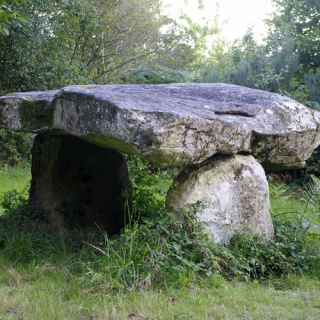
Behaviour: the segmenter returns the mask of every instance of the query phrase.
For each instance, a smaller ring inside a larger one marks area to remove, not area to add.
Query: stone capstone
[[[255,90],[233,85],[219,84],[192,84],[190,85],[165,85],[143,86],[139,85],[107,86],[76,86],[64,88],[58,95],[54,103],[54,126],[68,133],[87,138],[92,142],[114,147],[124,152],[139,152],[156,164],[172,166],[182,166],[202,162],[216,154],[225,154],[250,153],[267,165],[272,166],[301,167],[320,143],[320,114],[287,97],[263,91]]]
[[[272,221],[270,213],[270,207],[268,183],[262,166],[251,156],[235,155],[237,156],[222,156],[209,160],[197,168],[187,169],[178,176],[174,185],[169,192],[167,200],[167,204],[170,209],[177,213],[189,212],[195,214],[206,230],[215,242],[224,244],[228,243],[233,236],[240,233],[256,234],[262,236],[267,239],[271,239],[274,233]]]
[[[98,230],[104,230],[111,234],[119,232],[126,222],[127,214],[127,208],[130,198],[130,186],[126,161],[124,157],[116,151],[108,149],[104,149],[71,136],[42,133],[35,138],[32,154],[32,182],[30,196],[30,201],[33,212],[45,218],[54,228],[59,230],[79,228],[94,228]]]
[[[266,166],[294,168],[301,167],[320,143],[320,114],[287,97],[272,93],[229,84],[173,84],[171,85],[99,85],[66,87],[57,92],[24,94],[0,99],[0,123],[10,129],[40,129],[47,127],[80,137],[95,144],[127,153],[140,153],[155,164],[163,166],[182,167],[192,164],[198,164],[217,154],[230,155],[242,153],[251,154]],[[32,101],[44,100],[47,107],[42,109],[41,120],[36,119]],[[29,101],[29,121],[25,119],[26,110],[25,101]],[[44,94],[51,96],[43,99]]]
[[[0,127],[2,127],[13,130],[36,131],[49,128],[53,126],[53,115],[54,111],[52,103],[58,91],[46,91],[44,92],[37,92],[15,93],[11,95],[0,97]]]

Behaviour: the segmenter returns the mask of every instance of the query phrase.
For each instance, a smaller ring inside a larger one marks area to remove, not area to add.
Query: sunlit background
[[[174,19],[178,19],[181,15],[185,14],[189,16],[195,21],[199,23],[204,23],[212,21],[217,16],[219,20],[219,25],[221,29],[221,32],[225,39],[231,41],[242,37],[250,27],[251,27],[258,42],[261,41],[266,34],[267,30],[265,21],[273,12],[272,0],[202,0],[203,7],[199,9],[199,0],[163,0],[166,15],[167,14]]]

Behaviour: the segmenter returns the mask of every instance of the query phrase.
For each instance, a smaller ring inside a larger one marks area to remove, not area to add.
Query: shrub
[[[19,214],[24,215],[26,212],[28,205],[27,197],[25,192],[18,192],[17,190],[13,190],[4,194],[1,200],[1,205],[4,211],[4,214],[9,215],[17,215]]]
[[[7,165],[14,166],[26,162],[30,161],[31,157],[32,135],[24,133],[19,133],[3,129],[0,128],[0,165]]]

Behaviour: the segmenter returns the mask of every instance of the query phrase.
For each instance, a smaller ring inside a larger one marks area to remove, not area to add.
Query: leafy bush
[[[137,214],[146,217],[155,215],[165,207],[165,201],[167,192],[172,184],[174,172],[167,170],[162,170],[153,167],[145,161],[138,157],[131,157],[129,160],[129,173],[133,189],[133,210],[132,214]]]
[[[13,190],[4,194],[1,200],[1,205],[5,214],[8,215],[13,215],[11,214],[17,215],[18,213],[25,214],[25,210],[26,210],[28,206],[28,202],[27,197],[25,192],[18,192],[17,190]]]
[[[24,133],[18,133],[0,128],[0,165],[8,165],[12,166],[20,164],[20,163],[30,161],[31,155],[32,140],[32,135]]]
[[[306,232],[302,226],[290,224],[276,223],[276,236],[274,241],[267,242],[257,237],[247,236],[237,236],[231,241],[230,249],[234,255],[241,269],[243,276],[247,278],[258,279],[265,279],[274,276],[279,277],[291,274],[309,272],[313,257],[309,255],[308,249],[305,247],[308,240]]]

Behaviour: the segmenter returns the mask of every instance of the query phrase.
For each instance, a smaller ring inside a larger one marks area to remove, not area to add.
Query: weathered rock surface
[[[116,233],[125,225],[128,202],[130,195],[130,186],[126,161],[122,155],[113,150],[100,148],[75,137],[46,133],[42,133],[36,136],[32,153],[32,182],[30,196],[30,202],[34,212],[47,219],[51,226],[59,230],[63,230],[71,228],[93,228],[106,231],[111,234]]]
[[[3,127],[14,130],[22,130],[31,131],[53,127],[53,107],[52,102],[55,96],[58,91],[46,91],[44,92],[35,92],[17,93],[7,96],[0,97],[0,127]]]
[[[235,155],[237,156],[224,156],[209,160],[205,164],[200,167],[185,171],[178,177],[174,185],[168,195],[167,204],[170,209],[178,213],[181,213],[190,211],[195,214],[203,226],[217,243],[228,243],[235,234],[242,233],[256,234],[264,237],[268,239],[272,238],[274,233],[272,221],[270,213],[270,206],[268,184],[264,171],[260,164],[251,156]]]
[[[320,113],[307,108],[292,99],[268,92],[233,85],[219,84],[187,84],[183,85],[131,85],[75,86],[67,87],[54,94],[55,99],[42,110],[41,120],[31,117],[32,121],[24,121],[25,117],[20,111],[28,109],[20,106],[20,96],[8,104],[8,96],[0,99],[0,125],[15,129],[40,129],[48,126],[85,139],[96,144],[124,152],[139,152],[155,163],[170,166],[182,166],[199,163],[217,154],[231,155],[241,153],[253,154],[262,164],[272,166],[301,167],[320,143]],[[32,100],[36,101],[39,94],[33,95]],[[11,112],[12,108],[20,112]]]
[[[147,86],[130,85],[118,86],[74,86],[63,89],[55,101],[55,113],[54,126],[74,135],[85,137],[94,142],[117,148],[124,151],[136,151],[140,152],[156,163],[171,165],[182,165],[201,162],[216,154],[252,153],[261,161],[267,164],[283,165],[291,167],[301,166],[320,142],[320,113],[315,112],[288,98],[279,95],[232,85],[218,84],[195,84],[193,85],[169,85]]]

